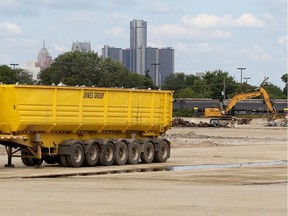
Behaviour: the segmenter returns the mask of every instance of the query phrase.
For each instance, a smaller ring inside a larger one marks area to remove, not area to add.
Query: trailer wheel
[[[170,154],[170,148],[167,142],[163,141],[162,141],[158,144],[159,146],[158,150],[159,151],[155,152],[155,161],[158,162],[162,163],[166,162]]]
[[[65,167],[66,167],[70,166],[68,164],[66,155],[60,155],[60,161],[59,159],[60,165],[61,165]]]
[[[137,142],[133,142],[128,144],[128,154],[127,163],[132,164],[137,164],[139,163],[140,155],[140,148],[138,143]]]
[[[43,158],[44,162],[48,164],[54,164],[58,162],[59,160],[57,156],[55,156],[45,155]]]
[[[79,167],[83,164],[84,158],[84,151],[82,145],[79,143],[76,142],[72,144],[71,149],[71,155],[66,155],[68,164],[70,167]]]
[[[96,143],[92,143],[92,144],[88,146],[87,152],[86,152],[83,164],[87,166],[95,166],[98,161],[99,157],[99,155],[98,148]]]
[[[153,161],[155,152],[154,151],[154,147],[153,143],[149,142],[148,142],[144,144],[144,150],[141,154],[141,161],[144,163],[151,163]]]
[[[29,152],[26,150],[21,150],[21,159],[24,165],[29,166],[40,166],[42,164],[43,160],[44,159],[41,159],[33,158],[33,155]]]
[[[21,159],[24,165],[29,166],[34,166],[32,159],[33,158],[29,158],[26,156],[31,156],[28,154],[30,153],[25,150],[21,150]]]
[[[110,142],[107,143],[102,145],[102,152],[100,154],[99,161],[100,159],[100,164],[104,166],[111,166],[113,164],[115,157],[115,150],[114,145]]]
[[[128,149],[126,143],[122,141],[122,142],[117,143],[115,147],[115,159],[114,164],[119,165],[123,165],[127,162],[128,156]]]

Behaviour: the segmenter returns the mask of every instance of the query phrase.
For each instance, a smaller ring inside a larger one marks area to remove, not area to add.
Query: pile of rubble
[[[228,120],[226,119],[218,119],[216,123],[212,121],[210,121],[211,123],[204,122],[200,121],[198,124],[185,120],[180,117],[175,117],[172,122],[172,127],[235,127],[235,125],[238,125],[249,124],[252,119],[250,118],[233,118]]]
[[[211,124],[204,122],[201,121],[197,124],[183,119],[179,117],[175,117],[172,122],[172,127],[215,127],[215,124]]]

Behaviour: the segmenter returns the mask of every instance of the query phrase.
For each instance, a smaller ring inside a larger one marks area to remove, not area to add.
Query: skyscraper
[[[149,75],[152,79],[156,86],[159,86],[159,56],[158,52],[159,50],[158,48],[148,47],[146,49],[146,71],[147,71]]]
[[[145,69],[146,61],[145,63],[146,57],[147,37],[147,22],[143,20],[135,20],[134,18],[134,20],[130,22],[130,71],[135,72],[136,72],[141,75],[145,75]]]
[[[105,45],[103,49],[102,47],[102,54],[103,58],[111,58],[113,61],[122,63],[122,49],[120,48],[111,47],[107,45]]]
[[[160,63],[159,67],[160,79],[160,83],[164,83],[163,82],[167,76],[174,73],[174,49],[170,47],[166,47],[168,48],[163,48],[159,49],[159,63]]]
[[[45,41],[43,41],[43,46],[39,53],[38,52],[37,61],[35,65],[35,66],[40,68],[40,71],[44,70],[49,67],[52,63],[52,58],[45,46]]]

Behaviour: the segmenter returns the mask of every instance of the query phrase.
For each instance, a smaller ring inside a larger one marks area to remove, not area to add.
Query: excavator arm
[[[263,99],[267,107],[272,114],[272,118],[275,119],[277,114],[277,112],[274,106],[273,107],[273,102],[272,102],[268,93],[261,85],[260,90],[260,91],[263,97]]]
[[[273,104],[267,91],[261,86],[259,90],[254,92],[243,93],[236,95],[232,98],[230,102],[225,109],[225,113],[227,114],[239,101],[241,101],[257,97],[261,95],[267,107],[272,114],[272,118],[275,118],[277,114],[277,112],[273,105]]]
[[[256,92],[251,92],[239,94],[234,96],[231,100],[230,102],[225,109],[225,113],[228,113],[236,104],[237,103],[240,101],[241,101],[257,97],[261,95],[261,92],[259,91],[254,91]]]

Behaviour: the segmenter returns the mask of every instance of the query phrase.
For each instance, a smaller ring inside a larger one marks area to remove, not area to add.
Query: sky
[[[0,65],[14,63],[24,67],[27,61],[37,61],[37,54],[43,46],[43,40],[51,55],[54,59],[60,54],[71,50],[73,41],[90,42],[93,50],[101,56],[101,49],[106,45],[121,48],[130,48],[130,21],[138,19],[147,21],[147,28],[148,46],[161,48],[168,47],[175,49],[175,72],[181,72],[187,74],[194,74],[198,72],[221,70],[229,73],[237,82],[241,82],[241,72],[236,68],[243,67],[247,69],[242,71],[243,83],[246,79],[249,84],[259,86],[265,77],[269,77],[269,81],[281,88],[285,87],[280,77],[287,72],[287,0],[172,0],[41,0],[0,0]]]

